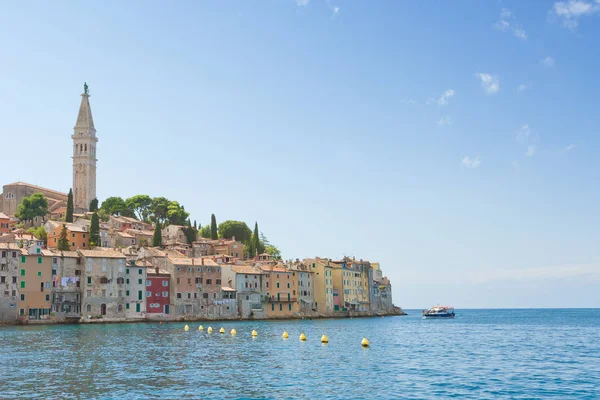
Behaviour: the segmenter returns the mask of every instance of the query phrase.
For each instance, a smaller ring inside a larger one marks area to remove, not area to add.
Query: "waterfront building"
[[[95,250],[79,250],[79,253],[82,258],[83,276],[84,281],[83,285],[82,314],[93,317],[101,316],[105,318],[125,318],[125,305],[126,301],[125,290],[125,278],[126,274],[125,267],[125,256],[119,252],[108,249],[97,249]]]
[[[31,245],[28,249],[21,249],[18,281],[19,285],[19,295],[18,300],[19,318],[26,320],[48,319],[51,313],[52,275],[52,252],[42,249],[41,243]]]
[[[142,260],[138,261],[132,260],[128,260],[125,272],[125,295],[126,299],[125,314],[127,318],[143,318],[148,309],[147,304],[151,297],[156,296],[163,296],[165,291],[159,291],[153,292],[150,288],[152,281],[147,279],[147,268],[153,268],[150,262]],[[167,289],[166,294],[168,300],[169,293]]]
[[[314,306],[317,312],[322,315],[332,315],[334,308],[334,296],[333,273],[333,268],[330,264],[330,259],[316,257],[315,258],[303,260],[303,263],[311,269],[313,273],[313,289]]]
[[[17,319],[18,311],[19,286],[18,281],[19,269],[21,257],[21,249],[14,243],[0,243],[0,322],[12,322]]]
[[[381,283],[379,287],[381,294],[381,301],[383,310],[392,310],[394,307],[392,299],[392,289],[390,280],[386,277],[383,277]]]
[[[263,287],[263,283],[264,273],[258,268],[248,265],[240,265],[222,264],[222,280],[227,286],[235,289],[237,298],[237,308],[239,313],[242,318],[266,318],[265,310],[267,301]]]
[[[156,315],[169,315],[172,313],[171,292],[171,274],[165,270],[162,270],[156,267],[151,267],[148,263],[146,280],[147,279],[148,283],[145,289],[153,295],[146,298],[146,313]]]
[[[309,313],[317,310],[314,304],[314,274],[308,266],[297,259],[290,267],[297,277],[295,290],[298,296],[298,299],[300,312]]]
[[[265,291],[268,298],[268,304],[266,310],[266,314],[267,318],[283,318],[290,317],[299,312],[299,306],[295,288],[296,276],[296,272],[285,268],[280,265],[274,265],[265,264],[260,267],[264,274],[264,284],[263,291]]]
[[[81,316],[81,300],[82,296],[81,289],[82,285],[81,281],[82,275],[80,258],[78,253],[74,251],[63,251],[53,250],[51,255],[52,263],[52,287],[51,310],[54,314],[54,318],[59,321],[63,321],[69,319],[79,319]]]

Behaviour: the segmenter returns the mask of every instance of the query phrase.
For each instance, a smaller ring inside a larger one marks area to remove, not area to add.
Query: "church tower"
[[[72,137],[73,141],[73,184],[74,212],[79,213],[87,211],[89,208],[90,201],[96,197],[96,147],[97,139],[89,101],[89,92],[87,82],[85,84],[78,116]]]

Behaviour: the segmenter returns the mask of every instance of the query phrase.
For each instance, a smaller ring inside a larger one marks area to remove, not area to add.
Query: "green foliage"
[[[102,245],[101,244],[100,231],[99,218],[97,213],[93,213],[91,220],[90,229],[90,247],[94,247]]]
[[[210,234],[210,238],[214,240],[217,239],[218,239],[218,234],[219,230],[217,226],[216,218],[214,214],[212,214],[211,217]]]
[[[47,243],[47,233],[43,226],[37,227],[39,228],[32,227],[28,229],[28,232],[33,234],[38,240],[43,240],[45,246]]]
[[[148,222],[150,218],[153,201],[150,197],[151,196],[139,194],[125,200],[125,204],[127,208],[133,211],[138,219],[145,222]]]
[[[194,227],[190,226],[186,226],[182,229],[186,237],[187,242],[190,246],[195,240],[196,242],[198,232],[197,231]]]
[[[163,197],[156,197],[152,199],[152,205],[150,211],[152,216],[152,220],[155,222],[163,223],[167,220],[168,216],[168,209],[170,202],[167,198]]]
[[[98,215],[100,220],[104,222],[110,221],[109,220],[109,215],[106,211],[106,210],[100,208],[97,212]]]
[[[157,221],[155,225],[155,230],[153,235],[152,244],[153,247],[158,247],[162,246],[162,239],[161,224]]]
[[[281,253],[279,249],[273,245],[268,245],[265,250],[265,252],[271,255],[274,259],[279,260],[281,259]]]
[[[258,254],[264,253],[265,247],[262,241],[261,240],[258,228],[258,225],[256,221],[253,235],[252,236],[252,241],[254,249]]]
[[[128,208],[124,200],[120,197],[109,197],[102,203],[101,208],[103,210],[109,215],[121,216],[132,217],[136,217],[132,209]]]
[[[91,212],[96,212],[98,211],[98,207],[99,203],[97,198],[95,198],[90,201],[89,210]]]
[[[72,188],[69,190],[67,202],[66,211],[65,221],[71,223],[73,222],[73,214],[74,210],[73,195]]]
[[[251,239],[252,232],[245,222],[229,220],[222,222],[218,227],[218,231],[221,237],[229,239],[233,237],[240,242],[245,243]]]
[[[256,255],[256,250],[254,244],[252,240],[251,240],[244,244],[243,250],[244,248],[244,253],[246,258],[254,258]]]
[[[194,224],[193,225],[194,229],[198,230],[198,228],[196,220],[194,220]]]
[[[175,225],[186,225],[186,222],[190,214],[184,210],[186,209],[176,201],[171,201],[168,207],[167,218],[170,224]]]
[[[206,225],[200,229],[200,236],[202,236],[204,238],[210,239],[211,237],[211,232],[210,225]]]
[[[44,196],[40,193],[35,193],[28,197],[24,197],[19,205],[15,216],[21,220],[26,221],[32,221],[36,217],[40,217],[45,216],[48,212],[48,202]]]
[[[147,239],[145,238],[141,238],[138,244],[141,247],[147,247],[148,245]]]
[[[61,232],[58,243],[57,244],[57,249],[61,251],[66,251],[70,250],[70,244],[67,238],[67,231],[66,226],[67,225],[63,224]]]

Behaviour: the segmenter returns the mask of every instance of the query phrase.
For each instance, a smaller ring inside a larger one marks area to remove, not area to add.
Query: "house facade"
[[[303,263],[311,269],[313,273],[313,280],[314,292],[313,296],[314,300],[314,306],[317,312],[322,315],[332,315],[334,308],[334,296],[333,273],[333,268],[330,264],[330,260],[316,257],[317,258],[307,259],[303,260]]]
[[[18,305],[18,299],[20,298],[18,281],[21,256],[21,250],[15,243],[0,243],[0,322],[12,322],[16,320],[19,312]]]
[[[126,274],[125,256],[119,252],[112,250],[107,249],[103,250],[78,250],[82,260],[84,283],[83,282],[82,314],[86,317],[121,318],[125,318],[126,288],[125,280]]]
[[[148,261],[138,261],[130,260],[127,264],[125,272],[125,295],[126,299],[125,314],[127,318],[143,318],[147,311],[148,290],[149,282],[147,279],[147,268],[152,266]]]
[[[52,263],[52,289],[51,308],[57,320],[77,319],[81,317],[82,282],[82,272],[80,258],[78,252],[68,251],[63,251],[53,250],[51,255]]]
[[[150,292],[152,295],[146,298],[147,308],[146,314],[161,315],[169,315],[173,313],[171,299],[172,295],[171,290],[171,274],[165,270],[162,270],[158,268],[149,268],[147,270],[147,280],[149,283],[146,287],[146,291]]]

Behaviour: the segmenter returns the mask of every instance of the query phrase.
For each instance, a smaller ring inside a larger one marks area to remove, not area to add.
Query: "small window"
[[[293,310],[292,309],[292,305],[290,302],[288,305],[289,311]]]
[[[169,284],[168,280],[163,280],[162,282],[162,286],[165,287],[167,287]]]
[[[143,280],[142,279],[138,279],[138,284],[141,284],[139,285],[143,284]]]
[[[203,298],[208,299],[208,293],[203,293]]]
[[[151,286],[151,281],[149,280],[146,281],[146,286],[149,286],[147,287]],[[141,279],[140,282],[141,284]]]
[[[50,295],[48,294],[47,293],[45,297],[47,302],[48,301],[50,300]]]
[[[128,290],[126,290],[126,296],[129,296],[130,295],[130,291]]]
[[[151,297],[152,293],[149,291],[146,292],[146,297]]]
[[[130,304],[128,303],[126,303],[126,309],[128,310],[130,308]]]
[[[42,262],[42,257],[38,257],[38,264],[42,264],[43,260]],[[39,276],[41,276],[40,274]]]
[[[20,297],[21,301],[25,301],[25,294],[21,294]]]
[[[91,312],[91,304],[87,304],[86,309],[87,312]]]
[[[143,274],[143,270],[142,269],[138,269],[138,274]]]
[[[21,281],[20,284],[20,288],[23,289],[26,287],[26,285],[25,287],[26,283],[25,281]]]
[[[126,269],[126,274],[127,274],[131,273],[129,272],[129,268]]]
[[[181,299],[182,297],[181,293],[177,293],[176,296],[178,299]]]
[[[39,271],[36,273],[38,274],[36,275],[41,277],[42,276],[42,272],[40,271]]]
[[[21,263],[26,263],[26,256],[22,256],[21,259]]]

